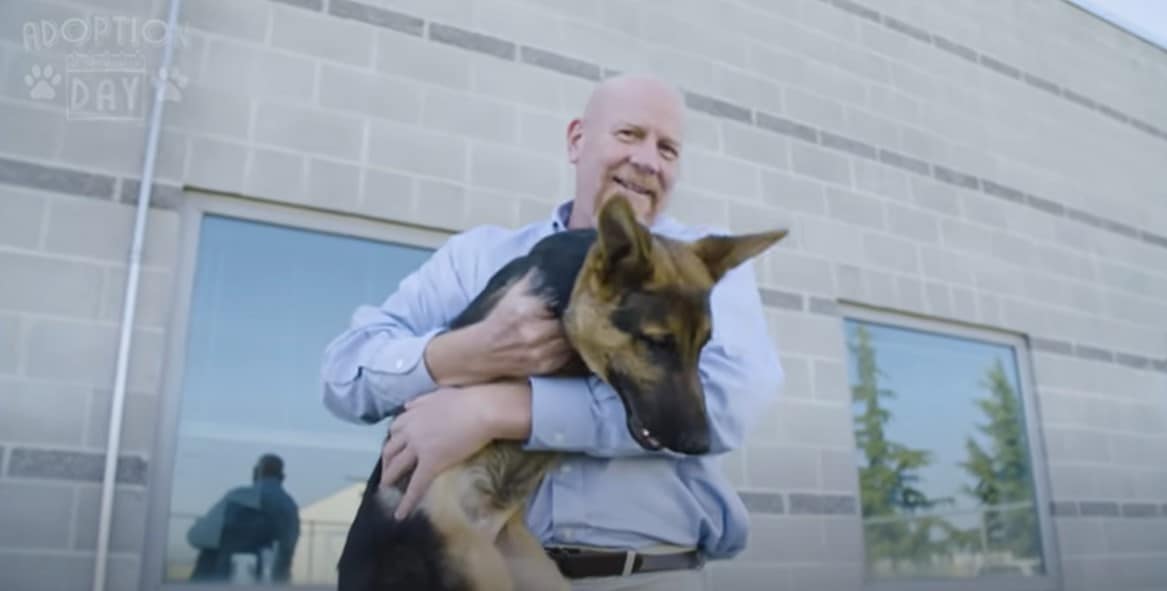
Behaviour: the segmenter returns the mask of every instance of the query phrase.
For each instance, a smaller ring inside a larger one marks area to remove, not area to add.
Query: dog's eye
[[[672,336],[667,334],[661,334],[657,335],[645,333],[641,333],[637,335],[642,342],[651,347],[661,349],[665,349],[673,347],[675,342]]]

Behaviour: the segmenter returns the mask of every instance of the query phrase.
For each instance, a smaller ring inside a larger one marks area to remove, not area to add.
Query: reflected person
[[[191,581],[225,581],[232,577],[232,558],[238,554],[255,556],[256,576],[263,571],[263,550],[274,549],[271,581],[286,582],[289,578],[292,558],[300,533],[298,506],[284,488],[284,462],[277,454],[263,454],[253,469],[251,485],[238,487],[229,491],[204,515],[193,524],[187,534],[188,542],[199,551]]]

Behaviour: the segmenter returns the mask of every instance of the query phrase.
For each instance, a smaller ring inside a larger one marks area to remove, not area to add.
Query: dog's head
[[[583,266],[564,317],[566,334],[581,358],[594,373],[613,387],[622,399],[631,436],[645,449],[666,448],[679,453],[700,454],[709,451],[710,435],[698,365],[699,355],[713,332],[709,297],[714,286],[727,272],[761,252],[785,236],[785,230],[734,236],[710,236],[688,243],[656,235],[638,223],[628,203],[619,195],[606,200],[597,219],[598,237]]]

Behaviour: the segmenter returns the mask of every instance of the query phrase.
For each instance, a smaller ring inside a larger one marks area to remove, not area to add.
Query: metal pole
[[[170,0],[166,40],[158,73],[158,83],[155,88],[151,117],[148,126],[143,168],[140,182],[134,231],[129,259],[129,265],[122,316],[115,380],[111,407],[103,477],[94,576],[92,586],[93,591],[104,591],[106,582],[117,464],[120,448],[123,416],[139,279],[143,241],[152,189],[162,116],[173,54],[174,39],[177,33],[177,19],[182,0]]]

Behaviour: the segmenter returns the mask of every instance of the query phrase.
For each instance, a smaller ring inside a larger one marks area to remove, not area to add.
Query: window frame
[[[1004,329],[877,308],[854,302],[839,302],[840,328],[846,343],[845,322],[849,320],[901,329],[921,331],[938,336],[973,340],[1010,347],[1013,352],[1017,366],[1019,386],[1018,396],[1021,401],[1034,489],[1034,495],[1045,574],[1031,577],[1007,574],[987,575],[968,580],[933,578],[903,579],[874,579],[869,577],[866,568],[867,546],[862,513],[858,514],[860,543],[862,550],[862,588],[868,591],[982,591],[987,588],[1003,591],[1055,591],[1061,589],[1063,577],[1061,559],[1052,511],[1046,447],[1036,397],[1037,390],[1031,355],[1030,335]],[[845,363],[850,364],[850,353],[844,350]],[[854,429],[853,416],[849,426]],[[863,493],[857,489],[857,498]]]
[[[163,591],[208,591],[220,586],[186,582],[171,582],[163,580],[176,450],[191,302],[198,261],[202,222],[209,215],[262,223],[274,224],[307,231],[400,244],[404,246],[437,249],[453,234],[403,223],[293,204],[278,203],[187,188],[183,193],[179,214],[178,254],[175,261],[172,305],[166,327],[166,348],[155,432],[146,487],[146,523],[138,588]],[[334,585],[273,585],[255,584],[221,586],[240,591],[270,591],[274,588],[314,591],[333,589]]]

